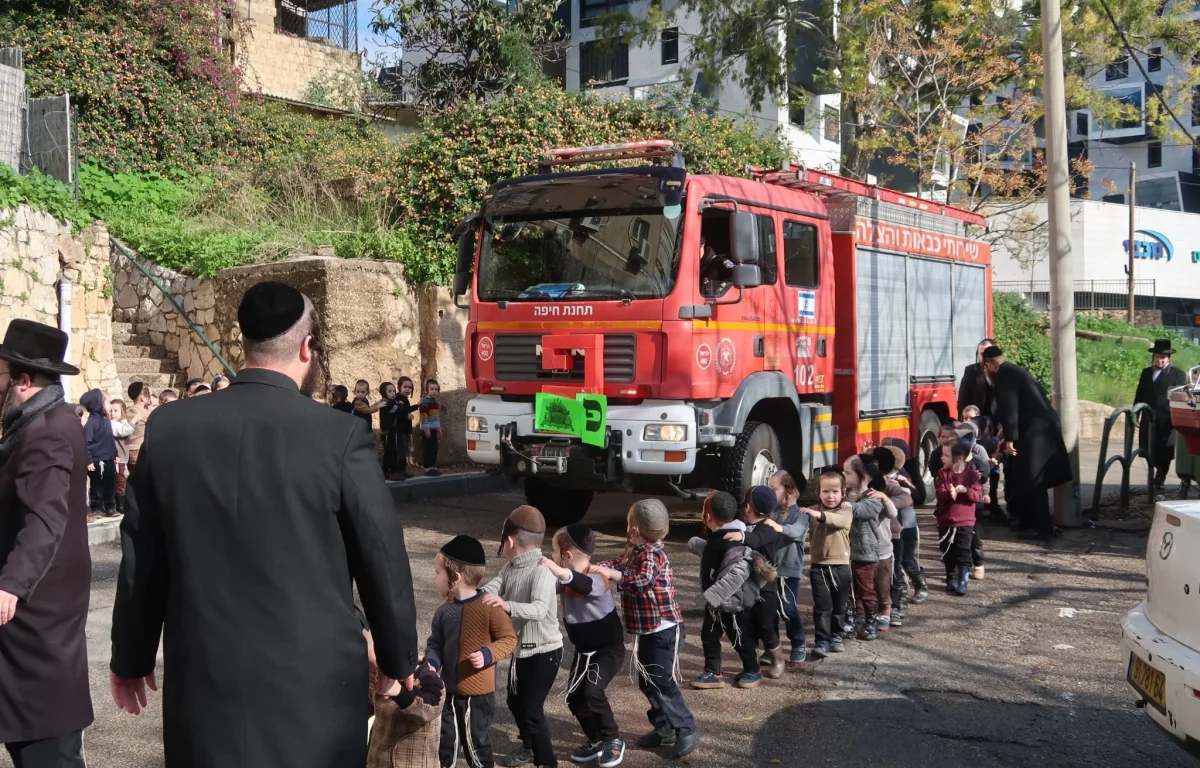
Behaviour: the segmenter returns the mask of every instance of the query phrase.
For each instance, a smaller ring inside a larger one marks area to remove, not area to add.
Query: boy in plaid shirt
[[[669,515],[663,503],[655,498],[635,502],[628,513],[626,554],[622,558],[593,566],[593,572],[619,584],[626,629],[635,635],[634,647],[640,688],[650,703],[649,718],[654,730],[638,740],[639,747],[649,749],[674,745],[674,758],[681,758],[693,752],[698,744],[698,730],[693,716],[685,703],[676,678],[679,655],[686,634],[682,616],[676,602],[672,571],[662,542],[669,529]]]

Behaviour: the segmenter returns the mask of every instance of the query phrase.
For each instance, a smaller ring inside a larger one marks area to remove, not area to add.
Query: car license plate
[[[1128,682],[1145,697],[1146,701],[1165,714],[1166,710],[1165,674],[1133,654],[1131,654],[1127,675]]]

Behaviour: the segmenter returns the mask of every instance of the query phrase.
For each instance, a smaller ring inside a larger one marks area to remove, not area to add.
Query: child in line
[[[434,614],[431,634],[426,649],[426,661],[441,673],[447,693],[441,716],[440,763],[443,768],[453,768],[460,744],[470,768],[490,768],[494,765],[490,735],[494,714],[495,664],[513,653],[518,638],[506,611],[487,603],[478,587],[485,574],[485,555],[482,543],[468,536],[459,535],[442,547],[434,559],[436,588],[445,601]]]
[[[851,502],[853,522],[850,533],[851,564],[856,602],[855,627],[858,640],[871,641],[877,638],[877,619],[882,598],[877,592],[876,585],[880,562],[885,549],[879,537],[880,516],[895,517],[899,514],[888,497],[880,491],[881,482],[876,482],[879,474],[879,464],[870,454],[858,454],[847,459],[844,465],[848,498]],[[886,600],[890,603],[890,584]],[[886,542],[890,548],[890,531]]]
[[[897,478],[897,466],[899,449],[890,446],[877,448],[871,453],[879,465],[881,478],[885,485],[884,491],[897,510],[897,517],[882,516],[878,532],[882,544],[886,536],[888,557],[884,558],[881,551],[880,569],[887,568],[887,574],[878,573],[875,586],[880,593],[880,615],[877,621],[877,631],[888,631],[892,626],[901,627],[907,612],[907,588],[901,563],[901,557],[903,549],[901,515],[910,515],[915,519],[915,512],[910,492]],[[886,606],[883,591],[886,586]]]
[[[576,763],[598,761],[600,768],[616,768],[623,760],[625,746],[605,691],[625,660],[624,631],[615,605],[614,584],[591,570],[590,559],[595,550],[595,534],[586,524],[574,524],[559,530],[552,539],[554,557],[541,562],[557,578],[563,616],[568,636],[575,648],[567,692],[567,704],[579,723],[587,741],[572,753],[571,758]]]
[[[951,423],[942,425],[939,430],[937,438],[939,446],[931,452],[928,462],[928,470],[935,477],[946,464],[951,446],[960,439],[955,426]]]
[[[114,480],[115,484],[116,514],[123,515],[129,458],[128,438],[134,434],[134,425],[128,421],[125,402],[119,399],[113,399],[109,404],[109,417],[116,445],[117,455],[113,462],[116,473]]]
[[[892,443],[882,449],[892,454],[890,460],[877,449],[874,453],[889,484],[894,482],[909,493],[909,502],[905,506],[902,499],[897,504],[898,516],[893,527],[893,572],[892,593],[893,609],[890,619],[890,626],[900,627],[907,616],[909,594],[906,576],[913,582],[913,604],[922,604],[928,597],[928,590],[923,571],[916,559],[919,534],[913,490],[914,486],[904,468],[907,458],[901,447]]]
[[[513,510],[503,524],[500,553],[507,561],[496,577],[483,586],[485,605],[498,607],[512,617],[518,640],[517,650],[509,668],[507,705],[516,722],[522,746],[519,751],[503,760],[501,764],[510,768],[530,764],[538,767],[557,766],[545,711],[545,703],[557,676],[563,653],[563,641],[557,613],[556,579],[550,571],[541,567],[545,525],[543,515],[534,507],[523,505]]]
[[[177,392],[173,389],[168,388],[161,391],[158,396],[158,402],[159,406],[177,400],[178,396]]]
[[[438,402],[438,396],[440,392],[440,386],[436,379],[429,378],[426,382],[424,396],[420,402],[419,407],[423,435],[422,452],[422,464],[426,475],[436,476],[440,474],[436,467],[439,443],[441,437],[440,416],[440,406]]]
[[[343,385],[335,385],[331,391],[331,399],[330,404],[333,409],[349,414],[354,414],[354,407],[349,401],[349,390]]]
[[[371,672],[370,686],[373,721],[369,734],[367,768],[393,768],[399,764],[409,768],[440,768],[439,750],[442,731],[441,724],[446,693],[445,686],[438,672],[427,660],[423,660],[415,670],[416,686],[407,692],[397,680],[386,693],[376,693],[377,670],[372,639],[369,631],[364,630]]]
[[[371,407],[378,412],[380,432],[383,442],[382,471],[388,480],[400,479],[401,471],[400,463],[402,455],[399,448],[397,427],[401,418],[402,406],[398,399],[397,387],[391,382],[387,381],[380,384],[379,389],[381,400]]]
[[[972,537],[972,579],[983,580],[985,573],[983,561],[982,540],[979,528],[979,520],[989,501],[991,491],[990,484],[991,458],[986,449],[977,441],[978,429],[973,422],[964,422],[959,431],[960,438],[966,445],[969,451],[968,462],[980,476],[982,499],[976,504],[976,522]]]
[[[354,396],[352,402],[354,414],[365,421],[369,433],[373,431],[373,424],[371,406],[369,398],[370,394],[370,383],[364,379],[360,379],[355,383],[354,392]]]
[[[409,466],[413,430],[412,419],[412,413],[419,409],[419,405],[412,405],[410,401],[414,391],[414,382],[408,376],[400,376],[397,383],[399,389],[396,399],[400,406],[400,410],[395,425],[397,449],[400,469],[400,478],[405,480],[410,477]]]
[[[785,666],[778,629],[778,621],[781,608],[777,580],[773,579],[763,586],[759,598],[749,609],[749,622],[755,641],[762,643],[764,654],[760,662],[766,668],[765,676],[772,680],[783,677]],[[726,538],[739,540],[773,564],[777,557],[780,535],[772,528],[764,523],[774,512],[778,505],[776,494],[769,486],[754,486],[747,491],[743,503],[742,514],[747,526],[745,533],[727,533]]]
[[[753,688],[761,682],[760,665],[756,655],[754,636],[750,626],[748,612],[742,610],[722,611],[720,602],[714,607],[708,599],[717,583],[730,580],[725,569],[727,557],[732,550],[746,548],[724,537],[729,532],[744,532],[747,525],[738,519],[738,505],[736,499],[728,492],[714,492],[705,499],[702,509],[702,523],[708,533],[708,538],[694,537],[689,540],[689,550],[700,557],[700,585],[706,599],[706,608],[701,633],[704,662],[702,674],[690,682],[692,688],[703,690],[725,688],[722,660],[722,636],[728,637],[742,663],[742,671],[735,681],[738,688]],[[737,586],[730,585],[730,592]]]
[[[639,687],[650,703],[648,718],[654,730],[639,739],[638,746],[644,750],[674,745],[674,758],[682,758],[695,750],[699,742],[699,734],[693,715],[685,703],[677,681],[678,656],[686,635],[683,617],[676,602],[672,570],[662,541],[669,531],[669,513],[658,499],[643,499],[633,504],[627,516],[627,542],[625,555],[618,560],[600,564],[598,572],[620,585],[626,630],[635,635],[635,654],[639,678]]]
[[[84,427],[85,432],[89,480],[89,499],[91,512],[94,517],[112,517],[117,516],[115,492],[115,462],[117,450],[111,422],[106,411],[104,394],[97,388],[84,393],[79,402],[87,410],[89,417]]]
[[[769,486],[776,494],[777,505],[772,517],[762,522],[780,535],[774,564],[779,577],[782,606],[786,622],[785,626],[790,645],[789,664],[800,664],[806,660],[806,644],[804,624],[798,605],[798,595],[803,571],[804,543],[809,529],[810,517],[801,512],[797,504],[799,491],[790,473],[780,470],[769,479]]]
[[[972,565],[971,551],[975,522],[975,505],[983,496],[978,472],[966,462],[970,450],[962,442],[952,445],[949,453],[953,463],[938,473],[935,486],[938,501],[935,515],[938,527],[939,545],[946,571],[947,591],[962,596],[966,595]]]
[[[818,507],[802,509],[812,520],[810,583],[814,602],[813,617],[815,642],[812,654],[819,659],[825,659],[831,652],[844,652],[842,621],[851,580],[849,531],[852,523],[852,508],[845,500],[845,477],[837,470],[825,470],[818,479]]]

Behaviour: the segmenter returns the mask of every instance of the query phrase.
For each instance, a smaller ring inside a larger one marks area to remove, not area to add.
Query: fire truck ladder
[[[671,140],[651,140],[618,144],[551,149],[539,161],[539,174],[548,174],[555,167],[595,163],[610,163],[622,161],[661,159],[669,159],[672,166],[681,168],[685,167],[683,154]]]

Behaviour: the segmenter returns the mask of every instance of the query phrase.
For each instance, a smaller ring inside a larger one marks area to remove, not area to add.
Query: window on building
[[[778,251],[774,219],[770,215],[756,214],[756,220],[758,225],[760,250],[759,259],[762,281],[763,285],[773,285],[777,282],[778,262]]]
[[[624,44],[612,44],[602,47],[595,42],[585,42],[580,45],[580,85],[591,83],[600,86],[624,83],[629,77],[629,57],[628,46]]]
[[[1147,62],[1147,70],[1150,72],[1156,72],[1161,70],[1162,66],[1162,47],[1152,47],[1149,51]]]
[[[783,238],[785,266],[785,284],[794,287],[813,287],[818,286],[817,231],[815,226],[790,220],[783,223]]]
[[[1147,167],[1152,168],[1162,167],[1162,142],[1150,142],[1147,148]]]
[[[275,31],[293,36],[322,41],[345,50],[357,50],[358,34],[357,1],[353,0],[275,0]]]
[[[823,133],[826,141],[835,142],[840,141],[840,110],[834,107],[826,106],[824,110],[824,120]]]
[[[670,27],[662,30],[661,37],[661,62],[663,65],[679,63],[679,31],[677,27]]]
[[[1089,135],[1089,113],[1081,111],[1076,113],[1076,133],[1085,137]]]
[[[1200,126],[1200,86],[1194,86],[1193,91],[1191,123],[1192,127]]]
[[[805,108],[799,100],[792,100],[788,106],[788,120],[790,124],[804,128],[806,116]]]
[[[1127,56],[1119,59],[1107,65],[1106,70],[1106,81],[1118,80],[1127,78],[1129,74],[1129,60]]]
[[[595,21],[599,17],[607,14],[625,11],[628,6],[627,0],[579,0],[579,24],[580,28],[593,26]]]

